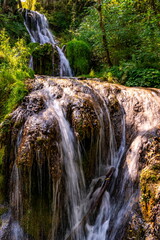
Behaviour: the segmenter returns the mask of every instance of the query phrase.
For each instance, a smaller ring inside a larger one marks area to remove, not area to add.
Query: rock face
[[[3,159],[4,165],[5,187],[12,211],[13,219],[19,222],[25,233],[21,239],[25,239],[26,234],[32,239],[39,240],[62,239],[87,240],[91,239],[98,240],[135,239],[158,240],[160,225],[159,206],[160,186],[159,166],[160,150],[160,91],[153,89],[128,88],[103,82],[87,80],[64,79],[49,77],[38,76],[29,85],[30,94],[24,98],[22,103],[1,125],[0,140],[5,149]],[[111,166],[114,170],[113,176],[105,177]],[[84,221],[83,220],[91,206],[95,206]],[[107,186],[104,190],[107,178]]]
[[[34,69],[35,74],[41,74],[53,76],[59,76],[60,68],[60,59],[58,54],[58,50],[51,45],[53,44],[47,43],[46,43],[42,45],[38,43],[30,43],[30,46],[29,44],[32,54],[32,58],[30,62],[31,67]]]

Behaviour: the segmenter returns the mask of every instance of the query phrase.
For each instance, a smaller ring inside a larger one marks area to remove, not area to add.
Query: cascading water
[[[29,34],[31,39],[31,42],[36,43],[36,42],[42,44],[48,43],[52,44],[53,48],[56,48],[58,52],[60,61],[59,71],[59,75],[60,77],[67,76],[71,77],[72,76],[72,72],[70,67],[69,62],[65,56],[63,52],[59,47],[52,34],[49,29],[48,22],[46,18],[43,14],[37,13],[39,12],[29,10],[25,10],[24,17],[24,23]],[[30,62],[30,67],[33,68],[33,65],[32,60],[33,62],[32,56]]]
[[[16,159],[13,158],[11,149],[8,161],[12,160],[8,167],[13,166],[10,178],[12,189],[10,197],[10,202],[12,213],[10,230],[12,237],[5,240],[33,239],[38,240],[119,240],[123,239],[126,227],[130,218],[133,207],[138,202],[139,190],[138,186],[140,153],[144,140],[148,136],[156,134],[159,117],[159,91],[148,91],[141,89],[133,89],[91,81],[74,81],[76,80],[37,77],[33,85],[33,91],[25,98],[23,103],[12,114],[11,145],[16,151]],[[37,210],[37,203],[40,199],[44,202]],[[4,236],[9,224],[3,224]],[[148,109],[153,109],[153,113],[148,114]],[[45,210],[46,204],[49,211]]]
[[[67,194],[66,196],[67,216],[69,224],[69,230],[74,226],[74,224],[79,222],[83,216],[80,208],[80,204],[82,200],[84,192],[85,186],[83,173],[81,163],[81,157],[78,150],[73,132],[69,125],[68,121],[66,119],[61,103],[54,98],[52,92],[52,88],[48,87],[47,83],[44,90],[45,94],[48,99],[46,103],[50,115],[55,116],[59,124],[62,142],[60,144],[60,149],[62,161],[64,167],[65,175],[65,187]],[[56,205],[57,199],[53,199],[53,208],[55,204]],[[79,236],[76,236],[76,240],[81,239]],[[51,238],[54,240],[54,232]],[[55,190],[55,193],[54,197],[57,195]],[[54,214],[53,217],[54,219]]]

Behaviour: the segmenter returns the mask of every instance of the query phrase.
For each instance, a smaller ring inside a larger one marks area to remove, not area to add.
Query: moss
[[[68,58],[75,75],[78,75],[85,74],[89,73],[90,67],[90,49],[89,45],[85,42],[83,41],[79,41],[75,39],[67,43],[67,47],[66,49]]]
[[[2,174],[3,164],[3,159],[5,155],[5,147],[2,147],[0,150],[0,204],[3,204],[4,200],[4,175]],[[1,212],[2,208],[0,208],[0,214],[1,216]]]
[[[143,188],[143,184],[148,183],[155,183],[159,181],[160,180],[160,176],[157,168],[153,169],[153,166],[149,167],[146,167],[146,168],[142,170],[140,178],[141,183],[141,187]]]
[[[8,211],[8,208],[6,207],[0,207],[0,216],[1,216]]]
[[[160,138],[157,137],[153,138],[153,137],[149,139],[149,143],[148,147],[145,151],[145,155],[144,157],[147,164],[147,166],[141,171],[140,178],[141,198],[140,203],[142,211],[143,216],[146,221],[150,222],[153,217],[153,210],[156,205],[158,201],[158,194],[160,183],[160,170],[159,172],[160,166],[159,162],[160,156],[159,147],[160,142]]]
[[[143,217],[144,215],[145,220],[149,221],[151,219],[152,215],[152,210],[154,206],[155,206],[157,202],[157,197],[156,199],[158,186],[160,186],[160,174],[150,169],[144,169],[141,174],[140,180],[141,192],[141,201],[140,201]]]
[[[82,141],[86,139],[91,139],[95,132],[99,130],[99,123],[96,115],[92,105],[89,101],[85,101],[83,102],[83,106],[81,109],[77,109],[75,110],[77,111],[73,112],[72,119],[74,127],[75,130],[77,134],[76,134],[79,140]]]
[[[36,140],[36,143],[39,145],[43,145],[44,143],[44,137],[42,136],[38,136]],[[45,143],[46,145],[46,142]]]
[[[58,72],[59,64],[59,57],[56,51],[51,44],[47,43],[42,45],[38,43],[30,43],[29,45],[31,53],[33,57],[33,62],[34,66],[33,67],[36,74],[51,75],[59,75],[59,70]],[[54,65],[54,70],[53,67],[53,63]]]
[[[78,96],[77,98],[76,107],[74,107],[72,112],[71,115],[71,120],[73,129],[82,149],[82,163],[84,171],[85,177],[89,182],[94,175],[96,162],[97,154],[97,141],[99,133],[100,125],[99,120],[96,113],[94,102],[87,98],[85,99],[78,99]]]
[[[48,235],[49,235],[52,224],[52,219],[48,204],[40,198],[39,199],[32,201],[32,203],[29,208],[27,205],[22,219],[21,220],[21,224],[25,232],[26,232],[36,240],[39,240],[43,235],[43,238],[47,239]]]
[[[0,165],[1,167],[2,163],[4,155],[4,147],[0,149]]]
[[[110,94],[112,95],[109,95],[108,100],[109,98],[109,109],[111,113],[112,114],[119,111],[120,109],[120,105],[115,95],[114,94]]]
[[[11,116],[12,115],[7,115],[2,123],[1,122],[0,129],[0,144],[3,145],[5,144],[8,138],[9,133],[11,130],[12,123]]]
[[[135,229],[131,227],[133,226],[129,225],[129,227],[128,227],[126,232],[125,235],[122,240],[128,240],[132,239],[141,240],[145,240],[145,239],[144,232],[145,234],[143,227],[139,225],[135,227],[137,228]]]

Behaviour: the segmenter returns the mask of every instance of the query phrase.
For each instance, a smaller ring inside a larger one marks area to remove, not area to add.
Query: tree
[[[1,4],[3,12],[13,12],[13,13],[17,10],[18,6],[20,8],[22,8],[22,5],[21,0],[3,0],[3,2]]]
[[[99,16],[99,23],[102,34],[102,41],[104,49],[104,54],[105,60],[109,67],[113,66],[112,65],[111,59],[110,56],[108,44],[106,32],[104,20],[102,19],[104,19],[103,12],[103,0],[97,0],[97,4],[95,6],[98,12]]]
[[[22,3],[23,8],[29,9],[30,10],[34,10],[35,8],[36,0],[26,0],[26,1]]]

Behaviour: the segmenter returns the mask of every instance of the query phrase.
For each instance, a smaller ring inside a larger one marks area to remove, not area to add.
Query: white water
[[[106,166],[110,167],[114,167],[115,168],[114,177],[111,188],[110,192],[106,191],[103,195],[103,196],[100,208],[96,219],[94,225],[91,225],[87,224],[87,228],[88,234],[86,238],[84,236],[84,239],[89,240],[110,240],[110,238],[108,234],[107,236],[107,232],[109,229],[110,225],[110,221],[114,211],[114,207],[115,207],[112,203],[110,199],[110,195],[114,189],[115,185],[115,182],[118,175],[119,167],[120,164],[125,151],[125,116],[123,117],[122,122],[121,121],[123,131],[122,132],[121,143],[120,147],[116,151],[116,143],[115,139],[114,132],[111,121],[109,111],[107,105],[104,100],[105,109],[109,124],[109,156],[106,156]],[[102,189],[97,189],[97,193],[98,192]],[[120,226],[117,226],[117,230],[118,228]],[[104,129],[101,130],[104,132]],[[101,143],[102,145],[103,147],[103,143]]]
[[[17,220],[22,216],[23,208],[22,202],[21,189],[21,184],[19,170],[16,164],[17,163],[15,163],[12,170],[11,179],[11,191],[10,202],[11,200],[10,204],[12,208],[13,210],[14,208],[15,219],[17,219]]]
[[[60,77],[67,76],[71,77],[72,76],[72,72],[70,67],[69,62],[65,56],[63,52],[58,46],[56,41],[54,38],[54,37],[49,29],[48,21],[44,15],[39,13],[35,11],[30,11],[26,10],[24,17],[25,21],[24,23],[27,30],[30,36],[31,42],[37,42],[41,44],[49,43],[52,44],[53,48],[56,47],[57,50],[59,55],[60,60],[60,64],[59,69],[60,67],[60,71],[59,73]],[[32,61],[32,65],[33,67],[33,63]]]
[[[137,197],[139,193],[138,187],[133,185],[137,182],[138,176],[138,169],[139,151],[142,144],[142,139],[146,132],[156,125],[158,121],[158,114],[154,119],[149,115],[148,104],[144,104],[144,111],[141,115],[147,114],[142,125],[141,120],[135,113],[136,119],[134,119],[141,131],[135,136],[128,147],[125,139],[126,135],[127,117],[132,118],[133,112],[125,113],[126,109],[132,109],[132,103],[126,103],[124,109],[121,109],[121,121],[119,121],[121,128],[121,142],[118,149],[112,121],[108,107],[109,103],[105,93],[94,90],[93,94],[95,103],[96,99],[100,99],[94,105],[94,111],[101,126],[96,137],[96,148],[97,162],[95,165],[95,176],[89,187],[85,185],[80,149],[73,130],[67,119],[66,108],[71,102],[74,106],[79,107],[78,103],[71,98],[71,96],[76,98],[81,89],[84,95],[83,84],[78,88],[79,92],[77,91],[76,87],[79,83],[74,81],[57,79],[53,79],[49,81],[43,79],[43,88],[37,91],[30,93],[35,96],[43,96],[45,103],[45,109],[39,113],[29,117],[28,125],[24,126],[34,131],[34,125],[42,126],[42,131],[46,121],[49,127],[56,118],[59,132],[61,139],[56,141],[60,153],[62,165],[63,192],[61,192],[61,177],[57,180],[53,181],[53,203],[52,210],[53,211],[51,236],[46,240],[114,240],[121,239],[127,221],[133,206],[137,201]],[[11,198],[11,205],[16,208],[16,213],[22,212],[21,183],[21,179],[20,172],[16,164],[13,167],[11,181],[13,185],[13,194]],[[115,170],[111,179],[110,186],[104,192],[101,199],[98,199],[98,205],[93,209],[90,207],[96,202],[106,177],[107,172],[112,166]],[[22,230],[17,221],[13,221],[13,236],[18,236],[16,240],[25,240],[22,236]],[[85,88],[86,96],[82,95],[85,98],[89,99],[92,89],[86,83]],[[63,83],[63,93],[60,98],[56,98],[57,91],[61,86],[61,80]],[[67,223],[64,227],[64,232],[57,238],[59,229],[59,225],[65,222]],[[22,137],[20,130],[17,139],[16,153]],[[39,192],[42,192],[41,187],[43,179],[39,178]],[[104,151],[106,154],[105,159],[102,152],[106,148],[110,150]],[[106,146],[105,138],[109,139]],[[37,155],[40,150],[35,149]],[[64,215],[63,214],[62,210],[66,211]],[[40,167],[40,176],[42,175]],[[104,132],[107,127],[108,131]],[[157,111],[155,106],[155,113]]]
[[[75,137],[69,123],[66,119],[65,113],[62,106],[63,102],[61,103],[57,100],[53,98],[52,93],[52,89],[46,84],[45,94],[47,99],[47,105],[48,109],[47,110],[48,114],[55,116],[58,121],[60,129],[61,139],[60,149],[61,153],[62,163],[64,168],[65,174],[65,191],[64,196],[66,199],[66,203],[65,201],[67,212],[67,216],[69,224],[68,232],[72,228],[79,223],[83,216],[83,208],[79,207],[81,206],[85,191],[85,185],[83,173],[82,169],[81,156],[76,142]],[[58,182],[53,189],[53,223],[54,225],[52,231],[52,240],[54,240],[55,228],[55,224],[54,218],[56,219],[55,215],[57,214],[57,209],[55,209],[56,205],[59,209],[58,198]],[[80,234],[76,234],[76,240],[82,240]]]

